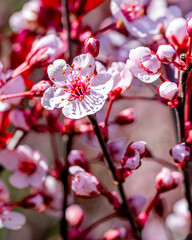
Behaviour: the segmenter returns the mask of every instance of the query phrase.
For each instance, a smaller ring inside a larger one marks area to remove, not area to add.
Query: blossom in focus
[[[158,48],[158,49],[156,53],[157,56],[160,61],[165,64],[169,64],[173,62],[176,59],[177,55],[176,50],[170,45],[160,45]]]
[[[43,107],[49,110],[53,110],[55,108],[62,108],[62,112],[66,117],[74,119],[78,119],[88,115],[93,114],[100,110],[103,106],[108,95],[108,94],[112,88],[113,80],[110,74],[106,73],[99,73],[97,74],[94,72],[95,68],[95,61],[93,57],[89,54],[82,54],[82,55],[75,57],[71,66],[66,64],[65,60],[59,59],[53,62],[53,65],[49,65],[48,69],[48,73],[49,77],[54,84],[54,85],[46,90],[43,97],[41,102]]]
[[[167,101],[170,101],[176,98],[177,98],[179,90],[178,91],[178,87],[176,83],[168,81],[165,82],[158,86],[158,92],[161,97]]]
[[[128,67],[125,63],[121,62],[113,62],[109,68],[108,68],[107,72],[111,74],[114,80],[113,84],[112,91],[119,90],[117,91],[121,93],[123,92],[130,88],[131,86],[132,79],[133,77]]]
[[[73,204],[68,207],[67,206],[66,213],[66,219],[69,223],[71,226],[75,226],[80,225],[84,218],[84,212],[82,208],[78,205],[77,204]]]
[[[74,175],[72,182],[72,189],[76,194],[77,196],[86,197],[91,197],[99,195],[100,193],[97,187],[100,185],[100,184],[97,178],[92,174],[83,170],[82,168],[75,166],[73,166],[69,168],[69,172],[73,175]]]
[[[22,76],[18,76],[8,81],[7,80],[12,72],[11,70],[6,73],[1,73],[2,65],[0,61],[0,93],[1,97],[3,95],[20,93],[25,91],[26,87],[24,80]],[[17,97],[19,98],[14,98],[1,101],[0,102],[0,112],[2,112],[6,111],[10,109],[12,105],[16,105],[20,104],[20,103],[23,98],[21,97]]]
[[[124,168],[128,170],[134,170],[136,169],[141,165],[140,156],[139,152],[137,150],[133,150],[128,153],[126,155],[122,160],[121,158],[121,163],[123,167]]]
[[[189,147],[184,144],[186,143],[178,143],[180,144],[176,144],[170,151],[170,153],[176,163],[179,163],[184,162],[188,160],[189,160],[190,156],[190,149]]]
[[[48,170],[48,166],[46,158],[38,151],[33,151],[29,146],[25,145],[21,145],[15,150],[3,150],[0,154],[0,162],[2,166],[11,171],[14,173],[10,176],[9,181],[13,187],[21,189],[30,186],[39,187],[41,186],[44,179]]]
[[[176,202],[173,207],[173,213],[167,216],[166,220],[166,224],[172,232],[185,235],[189,232],[190,226],[190,218],[191,220],[190,212],[189,212],[187,200],[183,198]]]
[[[157,191],[164,192],[168,191],[177,187],[179,183],[183,180],[183,176],[180,172],[172,171],[166,168],[164,168],[157,174],[155,182]]]
[[[188,35],[186,29],[186,21],[185,19],[180,17],[181,18],[176,18],[170,22],[170,23],[167,28],[165,35],[169,42],[170,43],[175,47],[180,49],[181,50],[185,51],[187,49],[188,43]]]
[[[142,46],[131,50],[129,56],[130,60],[129,58],[126,63],[127,63],[129,69],[133,75],[139,79],[144,82],[149,83],[153,82],[157,80],[161,74],[160,68],[161,66],[161,64],[157,57],[154,53],[152,53],[150,49],[146,47],[142,47]]]

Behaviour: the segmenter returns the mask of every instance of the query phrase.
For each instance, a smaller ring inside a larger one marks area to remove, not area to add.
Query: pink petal
[[[16,230],[20,229],[25,224],[26,220],[25,216],[23,214],[16,212],[9,212],[8,214],[4,215],[0,215],[0,217],[2,221],[3,226],[9,229]]]
[[[19,171],[17,171],[13,173],[9,178],[9,180],[10,184],[16,188],[20,189],[25,188],[29,186],[29,184],[28,180],[29,176]]]
[[[18,161],[20,157],[20,156],[17,152],[16,150],[2,150],[2,152],[0,154],[0,162],[3,167],[7,168],[7,169],[12,171],[17,169],[18,165]]]
[[[44,180],[46,175],[46,171],[40,166],[37,166],[37,168],[35,172],[36,173],[34,173],[30,176],[28,178],[28,182],[30,186],[39,187],[42,185],[43,181]]]

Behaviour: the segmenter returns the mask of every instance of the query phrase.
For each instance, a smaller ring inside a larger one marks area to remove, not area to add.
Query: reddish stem
[[[5,100],[19,97],[23,97],[34,96],[34,93],[30,92],[31,91],[27,91],[25,92],[13,94],[2,95],[0,98],[0,102],[1,101]]]
[[[109,98],[109,102],[106,114],[105,119],[105,126],[107,129],[108,124],[108,120],[109,116],[112,106],[113,102],[114,102],[115,98],[111,97],[113,98]]]
[[[101,29],[98,31],[94,33],[93,32],[93,36],[97,36],[108,30],[112,29],[116,26],[116,22],[111,24],[110,24],[102,29]]]
[[[156,192],[156,193],[151,200],[148,206],[145,211],[145,215],[146,213],[147,217],[154,206],[159,196],[160,192]]]
[[[160,78],[162,82],[168,81],[161,75],[159,78]]]
[[[186,70],[187,69],[187,65],[183,62],[183,64],[173,61],[174,66],[178,68],[180,70]]]

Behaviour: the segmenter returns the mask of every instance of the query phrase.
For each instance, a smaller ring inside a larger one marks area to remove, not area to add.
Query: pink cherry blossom
[[[132,76],[131,72],[130,72],[128,67],[125,63],[121,62],[113,62],[110,67],[111,68],[108,68],[107,72],[111,74],[114,80],[113,84],[112,91],[118,89],[119,89],[121,93],[125,91],[132,86],[131,85],[131,84],[133,76]]]
[[[148,16],[144,15],[145,10],[145,6],[147,5],[149,1],[145,1],[139,0],[141,1],[117,0],[111,0],[111,4],[110,6],[112,14],[116,19],[121,20],[124,24],[127,30],[135,37],[137,37],[145,40],[146,41],[150,42],[153,37],[153,35],[158,34],[159,30],[156,23],[149,18]]]
[[[88,170],[88,163],[84,155],[84,152],[79,150],[71,150],[69,154],[67,159],[70,166],[77,165],[85,169],[86,170]]]
[[[189,232],[190,226],[190,218],[191,220],[190,212],[189,212],[187,200],[183,198],[176,202],[173,207],[173,213],[169,215],[168,216],[166,219],[166,224],[172,232],[173,232],[180,235],[180,234],[184,234],[185,235]]]
[[[184,162],[188,160],[189,160],[190,156],[190,149],[189,147],[184,144],[186,143],[178,143],[180,144],[176,144],[170,151],[170,153],[173,158],[175,162],[179,163]]]
[[[84,218],[84,212],[82,208],[78,205],[76,204],[74,204],[70,206],[66,209],[66,218],[69,223],[71,226],[75,226],[80,225]]]
[[[20,229],[25,224],[26,220],[25,216],[23,214],[9,210],[11,209],[4,206],[5,205],[0,204],[0,221],[3,227],[5,227],[9,229],[16,230]]]
[[[9,181],[14,187],[21,189],[29,186],[40,187],[42,183],[45,178],[48,168],[48,166],[46,158],[38,151],[33,151],[29,146],[25,145],[21,145],[15,150],[3,150],[0,155],[0,161],[1,165],[14,173],[10,176]]]
[[[156,177],[155,184],[156,182],[156,187],[157,191],[163,192],[168,191],[177,187],[179,183],[183,180],[183,176],[180,172],[172,171],[166,168],[163,168],[158,174]]]
[[[188,39],[188,35],[186,29],[186,21],[185,19],[180,17],[181,18],[176,18],[170,22],[166,31],[166,36],[169,42],[174,46],[178,48],[185,49],[187,47]]]
[[[158,48],[158,49],[156,53],[157,56],[160,61],[165,64],[169,64],[173,62],[176,59],[177,55],[176,50],[170,45],[160,45]]]
[[[7,186],[3,180],[0,180],[0,201],[1,203],[5,203],[9,201],[10,199],[10,193]]]
[[[74,175],[74,177],[72,181],[72,189],[76,194],[77,196],[86,197],[91,197],[99,195],[100,193],[97,188],[99,185],[100,184],[98,180],[95,176],[90,173],[84,171],[82,168],[74,166],[69,168],[70,173]]]
[[[173,82],[165,81],[167,82],[165,82],[158,86],[158,92],[160,96],[164,99],[168,101],[170,101],[176,98],[178,94],[179,91],[178,88],[177,84]]]
[[[129,69],[133,75],[139,79],[144,82],[149,83],[153,82],[157,80],[161,74],[160,70],[161,64],[157,57],[154,53],[152,53],[150,49],[146,47],[142,47],[143,46],[131,50],[129,56],[130,59],[127,60],[127,64]]]
[[[22,76],[18,76],[8,81],[7,80],[10,76],[12,72],[12,70],[10,70],[6,73],[1,73],[2,68],[2,64],[0,62],[0,95],[14,94],[24,92],[26,88],[24,80]],[[18,105],[21,101],[24,98],[20,97],[17,97],[19,98],[15,98],[4,100],[5,101],[0,101],[0,112],[2,112],[10,109],[12,105]]]
[[[75,57],[71,68],[63,59],[59,59],[53,62],[53,65],[49,65],[48,70],[48,74],[51,80],[55,85],[52,87],[48,88],[45,92],[41,102],[44,108],[51,110],[55,108],[62,108],[62,112],[66,117],[74,119],[78,119],[88,115],[93,114],[100,110],[103,106],[110,90],[112,89],[113,81],[110,74],[98,73],[97,76],[94,72],[95,68],[95,61],[93,57],[89,54],[82,54],[82,55]]]
[[[132,142],[128,145],[125,155],[129,153],[129,151],[134,150],[138,151],[140,155],[140,158],[143,158],[144,157],[146,153],[146,149],[145,147],[147,143],[144,141],[135,141],[133,142]]]

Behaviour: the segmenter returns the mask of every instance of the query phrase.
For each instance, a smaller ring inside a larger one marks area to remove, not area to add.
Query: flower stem
[[[95,36],[95,37],[101,34],[102,34],[102,33],[114,28],[116,26],[116,22],[111,24],[110,24],[107,26],[101,29],[94,33],[93,32],[93,36]]]
[[[105,126],[107,129],[109,116],[112,106],[112,105],[115,99],[114,98],[110,98],[109,101],[109,102],[106,115],[105,118]]]
[[[116,170],[113,164],[107,147],[103,139],[97,122],[95,114],[91,115],[88,116],[88,117],[93,126],[95,132],[99,142],[102,149],[108,166],[112,174],[119,191],[122,201],[121,210],[120,208],[119,215],[127,218],[131,225],[133,232],[134,236],[135,234],[135,239],[140,240],[141,238],[140,233],[136,225],[132,215],[129,208],[125,194],[123,187],[122,182],[119,182],[116,175]]]
[[[1,101],[3,101],[9,99],[21,97],[30,97],[35,95],[31,92],[29,91],[27,91],[25,92],[13,94],[1,95],[0,100]]]
[[[145,211],[146,215],[148,216],[150,212],[154,206],[158,198],[160,193],[158,192],[156,192],[156,193],[151,200]]]

